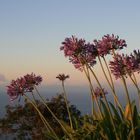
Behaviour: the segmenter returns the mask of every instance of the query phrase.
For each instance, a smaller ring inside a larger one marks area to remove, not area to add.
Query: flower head
[[[64,42],[62,42],[62,47],[61,45],[60,50],[63,50],[65,55],[65,56],[69,56],[74,55],[75,56],[79,55],[82,51],[85,45],[85,40],[83,39],[79,39],[74,36],[70,37],[72,38],[66,38]]]
[[[132,52],[130,55],[132,62],[134,66],[133,65],[133,70],[134,72],[138,72],[139,74],[140,70],[140,51],[138,50],[139,51],[134,50],[132,55]]]
[[[105,95],[109,93],[103,89],[101,91],[101,88],[97,87],[94,92],[95,97],[97,98],[98,97],[103,98],[103,93]]]
[[[121,39],[119,39],[119,36],[115,36],[113,33],[112,35],[106,34],[108,35],[104,35],[101,40],[94,40],[94,45],[97,47],[98,53],[100,56],[103,56],[111,53],[109,52],[112,50],[118,50],[122,49],[128,45],[126,44],[125,40]]]
[[[61,81],[65,81],[68,77],[69,79],[69,75],[61,74],[60,74],[55,78],[57,78]]]
[[[10,97],[11,100],[16,100],[14,99],[18,98],[18,96],[23,94],[24,92],[24,88],[20,85],[22,85],[22,81],[19,79],[15,80],[12,80],[10,85],[8,86],[7,87],[7,93]]]
[[[110,61],[110,67],[111,71],[114,75],[116,79],[121,78],[121,76],[125,76],[126,75],[126,71],[124,63],[124,55],[115,54],[117,55],[113,57],[114,59],[114,61]]]
[[[27,82],[25,84],[26,88],[33,87],[36,85],[36,86],[40,84],[42,81],[42,77],[40,76],[36,76],[35,74],[31,73],[32,74],[28,74],[23,77],[23,79]],[[21,79],[22,79],[22,78],[21,77]]]
[[[127,75],[131,76],[133,72],[140,72],[140,53],[138,49],[138,51],[134,50],[132,55],[132,52],[130,55],[126,55],[122,54],[123,55],[116,54],[118,55],[114,56],[114,61],[110,61],[110,66],[111,72],[115,75],[116,79],[120,78],[122,76],[127,76]]]
[[[78,69],[82,71],[82,66],[86,64],[87,63],[91,66],[92,66],[96,63],[94,54],[95,52],[95,46],[93,44],[87,43],[87,45],[84,39],[79,39],[73,36],[70,38],[66,38],[64,42],[62,42],[62,47],[61,45],[60,50],[63,50],[64,51],[64,55],[67,57],[69,57],[69,61],[74,65],[76,69]]]
[[[40,76],[36,76],[35,74],[31,73],[32,74],[28,74],[22,77],[15,79],[17,80],[12,80],[10,85],[8,86],[7,87],[7,93],[10,97],[11,100],[16,100],[14,99],[18,98],[18,96],[22,96],[24,93],[28,92],[32,92],[34,90],[35,86],[39,85],[42,81],[42,77]]]

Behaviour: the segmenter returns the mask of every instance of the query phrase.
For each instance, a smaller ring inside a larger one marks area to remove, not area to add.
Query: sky
[[[82,73],[74,68],[72,64],[71,65],[66,57],[65,59],[63,52],[60,51],[61,42],[67,37],[74,35],[80,38],[84,38],[88,41],[92,42],[94,38],[100,39],[103,35],[108,34],[112,34],[118,35],[122,38],[126,40],[128,48],[123,52],[128,53],[135,49],[140,49],[140,1],[138,0],[96,0],[0,0],[0,84],[5,81],[9,82],[11,80],[31,72],[42,75],[44,79],[44,83],[50,85],[56,84],[59,82],[55,77],[60,73],[70,74],[70,78],[67,82],[72,85],[80,85],[85,84],[85,78]],[[102,78],[101,72],[98,68],[98,66],[96,66],[100,78]]]

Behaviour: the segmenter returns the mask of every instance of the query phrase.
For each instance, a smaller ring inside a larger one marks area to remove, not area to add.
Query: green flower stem
[[[36,100],[34,95],[32,91],[31,93],[34,101],[36,104]]]
[[[89,84],[90,92],[91,98],[91,102],[92,112],[92,116],[94,116],[94,99],[93,101],[94,98],[93,93],[93,89],[91,85],[91,81],[90,76],[88,72],[88,68],[86,72],[86,70],[84,66],[83,65],[83,69]]]
[[[138,85],[137,80],[135,76],[134,71],[132,74],[134,78],[136,84]]]
[[[103,115],[100,107],[99,102],[95,95],[95,91],[92,84],[89,71],[88,66],[86,64],[87,73],[87,75],[88,73],[87,78],[89,82],[89,84],[91,91],[91,96],[93,101],[95,98],[95,102],[99,111],[100,117],[102,119],[103,119]],[[93,103],[93,108],[94,106],[94,101]],[[94,93],[94,97],[93,95]]]
[[[132,118],[133,114],[132,116],[132,111],[130,99],[128,90],[126,82],[124,77],[122,76],[121,80],[122,78],[122,83],[123,83],[126,94],[128,104],[129,104],[130,111],[130,115],[131,119],[130,119],[132,127],[133,136],[134,136],[133,140],[135,140],[135,132],[133,122],[133,116]]]
[[[103,59],[108,72],[112,86],[113,90],[112,89],[114,96],[113,94],[114,98],[114,103],[116,108],[117,106],[117,102],[119,106],[122,111],[123,111],[122,107],[119,101],[118,102],[118,98],[116,96],[115,88],[112,76],[111,77],[111,73],[107,64],[105,57],[104,56],[102,57]],[[116,98],[117,98],[117,99],[116,100]]]
[[[92,102],[93,106],[92,104],[93,109],[92,110],[93,112],[91,113],[94,113],[94,104],[93,100],[95,99],[95,102],[98,108],[101,120],[102,118],[103,120],[103,115],[101,111],[101,110],[98,99],[96,98],[94,88],[93,90],[93,85],[92,85],[90,77],[89,70],[86,64],[87,72],[86,71],[84,67],[83,68],[85,72],[87,79],[88,79],[91,92],[91,98]],[[94,93],[94,97],[93,95]]]
[[[34,104],[30,98],[24,94],[23,95],[25,98],[26,99],[29,101],[36,110],[38,113],[45,126],[50,133],[50,129],[51,131],[56,138],[58,140],[59,140],[59,138],[51,127],[42,114],[35,104]],[[48,127],[49,127],[49,128],[48,129]]]
[[[50,129],[49,131],[47,124],[46,126],[47,123],[45,122],[46,118],[45,120],[44,115],[42,118],[42,114],[37,107],[37,104],[32,102],[31,98],[30,100],[29,97],[27,97],[24,93],[25,99],[26,99],[31,103],[38,113],[45,126],[50,133]],[[33,93],[32,94],[33,96]],[[34,101],[35,103],[35,100]]]
[[[140,100],[140,90],[137,84],[137,82],[138,81],[134,80],[133,79],[129,73],[129,76],[131,80],[136,88],[138,92],[139,102]],[[139,108],[140,106],[140,101],[139,103]]]
[[[134,136],[133,140],[135,140],[135,132],[133,123],[132,114],[132,110],[130,100],[129,94],[126,82],[124,77],[122,75],[122,80],[126,94],[127,98],[128,105],[129,103],[130,111],[131,119],[130,119],[132,127],[133,136]],[[116,57],[116,54],[114,49],[112,50],[114,57]]]
[[[90,93],[91,101],[91,111],[93,118],[94,116],[94,103],[93,99],[94,99],[93,93],[92,90],[93,92],[91,84],[90,83],[91,83],[90,76],[86,70],[83,64],[81,59],[79,57],[78,59],[79,61],[82,66],[83,69],[87,79],[89,83]]]
[[[90,91],[91,96],[92,106],[92,116],[94,112],[94,102],[93,101],[95,94],[91,81],[89,72],[88,68],[88,64],[84,58],[83,59],[82,61],[79,57],[79,61],[81,64],[85,74],[89,83],[90,90],[91,92]],[[100,108],[99,103],[96,97],[95,100],[95,101],[99,111],[101,119],[103,118],[103,116]],[[82,63],[83,61],[86,65],[86,69],[85,68],[83,63]],[[94,92],[94,97],[93,95]],[[87,69],[87,71],[85,70]]]
[[[52,129],[47,121],[46,121],[46,119],[44,118],[44,116],[42,116],[41,112],[39,112],[39,115],[45,126],[47,127],[47,125]],[[34,104],[37,107],[37,103],[36,103],[36,100],[34,95],[33,92],[30,93],[32,94],[33,100],[34,101]],[[26,98],[27,99],[27,97]],[[46,124],[48,124],[46,125]],[[29,99],[28,100],[29,100]],[[31,101],[31,100],[30,100]],[[35,108],[35,107],[34,107]]]
[[[137,82],[129,75],[130,78],[133,83],[137,89],[140,94],[140,88],[138,86]]]
[[[72,120],[69,108],[68,103],[66,92],[64,84],[64,81],[62,81],[62,86],[64,94],[64,97],[65,101],[68,114],[71,128],[72,130],[73,128]]]
[[[113,83],[112,86],[107,76],[102,63],[100,57],[98,56],[99,61],[101,68],[108,83],[110,88],[112,91],[113,92],[111,92],[114,98],[114,102],[116,107],[116,102],[118,104],[121,110],[122,111],[123,111],[122,107],[118,100],[118,98],[115,92],[114,85]],[[109,71],[109,73],[110,73],[110,72]],[[112,78],[111,77],[111,79],[112,79]]]
[[[113,117],[109,106],[106,98],[104,94],[103,89],[96,75],[93,70],[92,70],[90,66],[89,67],[89,68],[94,77],[98,84],[102,92],[103,97],[105,101],[107,109],[109,113],[112,124],[115,132],[114,132],[116,136],[116,139],[118,139],[117,135],[116,131],[117,133],[116,129],[113,119]]]
[[[115,88],[112,76],[107,63],[105,57],[103,55],[103,59],[108,72],[111,82],[113,89],[115,89]]]
[[[48,105],[47,105],[45,101],[38,91],[36,87],[35,88],[35,89],[37,93],[43,102],[43,103],[49,111],[54,118],[59,124],[64,131],[69,137],[71,140],[73,140],[72,136],[69,134],[63,125],[53,112],[51,110]]]
[[[40,111],[39,113],[40,117],[46,127],[47,127],[48,124],[49,129],[52,131],[55,136],[57,136],[53,129],[52,128],[49,124],[44,117]],[[34,104],[37,108],[37,105],[35,97],[32,91],[31,93],[33,98]],[[28,100],[29,100],[29,99],[28,98]],[[47,124],[47,125],[46,126],[46,124]]]

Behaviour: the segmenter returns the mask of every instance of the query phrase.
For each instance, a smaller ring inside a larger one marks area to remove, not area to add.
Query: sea
[[[91,112],[91,102],[90,91],[88,87],[86,86],[68,86],[67,88],[66,86],[66,91],[67,97],[70,102],[71,105],[75,105],[81,112],[83,114],[90,114]],[[4,117],[6,113],[5,108],[6,105],[10,105],[13,106],[19,104],[23,105],[24,103],[24,101],[22,97],[21,100],[10,101],[10,99],[6,92],[6,91],[3,87],[0,91],[0,118],[2,118]],[[57,94],[61,94],[62,92],[62,91],[61,87],[55,86],[50,86],[46,87],[41,87],[38,89],[40,93],[44,99],[51,99],[51,98],[56,96]],[[120,102],[124,107],[126,103],[126,99],[125,92],[122,86],[118,85],[116,88],[116,92]],[[129,96],[130,94],[131,101],[135,101],[137,106],[138,104],[138,100],[137,91],[133,86],[129,85],[128,87],[129,91]],[[109,89],[107,89],[108,93],[106,96],[108,100],[109,101],[113,103],[113,98]],[[34,91],[34,94],[38,100],[38,97],[36,93]],[[30,96],[30,93],[28,93],[26,94]]]

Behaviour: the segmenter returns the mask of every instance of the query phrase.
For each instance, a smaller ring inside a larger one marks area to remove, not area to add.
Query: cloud
[[[0,83],[3,82],[1,83],[6,82],[7,82],[7,81],[6,77],[2,74],[0,74]]]

